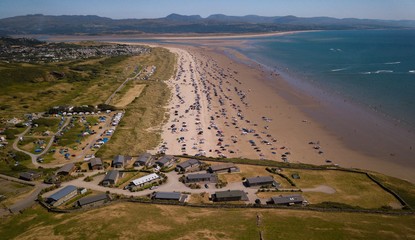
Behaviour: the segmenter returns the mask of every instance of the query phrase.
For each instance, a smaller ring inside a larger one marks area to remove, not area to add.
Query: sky
[[[236,16],[240,16],[252,14],[264,16],[279,16],[294,15],[300,17],[309,17],[324,16],[340,18],[357,18],[380,19],[397,20],[404,19],[415,20],[415,0],[0,0],[0,18],[31,14],[60,15],[96,15],[115,19],[136,18],[155,18],[164,17],[172,13],[176,13],[186,15],[199,15],[206,17],[212,14],[223,14]]]

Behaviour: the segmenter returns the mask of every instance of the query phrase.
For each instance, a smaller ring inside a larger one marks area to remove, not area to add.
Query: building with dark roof
[[[258,177],[247,178],[245,182],[245,184],[247,187],[258,186],[264,186],[268,185],[275,186],[277,185],[274,179],[270,176],[256,176]]]
[[[200,167],[201,163],[199,160],[194,159],[190,159],[188,160],[178,164],[177,165],[175,170],[178,172],[185,173],[183,172],[188,172],[192,171],[199,170],[199,165]]]
[[[152,199],[161,200],[174,200],[179,201],[181,199],[181,195],[183,195],[179,192],[154,192],[152,195]]]
[[[271,201],[268,203],[272,204],[281,205],[286,205],[303,204],[306,202],[302,195],[284,195],[286,196],[280,195],[282,196],[277,196],[271,197]]]
[[[245,192],[240,190],[228,190],[226,191],[222,191],[216,192],[213,194],[211,196],[212,201],[216,202],[225,201],[247,201],[248,199],[248,198]]]
[[[104,186],[108,186],[115,185],[117,182],[119,175],[119,171],[115,170],[108,171],[104,178],[101,182],[102,185]]]
[[[73,172],[75,171],[76,167],[74,163],[69,163],[67,164],[66,164],[59,169],[57,170],[56,174],[59,175],[69,175]]]
[[[163,156],[154,163],[160,167],[168,167],[172,165],[175,160],[174,156],[170,155],[165,155]]]
[[[143,153],[138,157],[134,163],[134,167],[145,166],[151,166],[153,163],[154,158],[153,157],[150,153]]]
[[[29,181],[33,181],[37,179],[41,176],[41,174],[33,171],[26,171],[28,172],[23,172],[19,174],[19,178],[23,180]]]
[[[216,173],[233,172],[238,172],[239,170],[240,169],[236,167],[235,164],[231,163],[225,163],[223,164],[213,165],[209,167],[207,171],[211,173]]]
[[[217,177],[215,174],[207,173],[198,173],[194,174],[189,174],[185,176],[184,182],[187,183],[204,182],[217,182]]]
[[[116,155],[113,160],[112,163],[113,167],[117,168],[121,168],[124,167],[125,163],[126,165],[125,161],[125,157],[121,155]]]
[[[69,185],[61,189],[47,198],[46,202],[52,206],[56,207],[71,199],[72,198],[77,195],[77,187],[76,187],[72,185]]]
[[[103,168],[103,164],[101,159],[99,158],[93,158],[89,161],[89,165],[92,170],[102,170]]]
[[[110,200],[107,194],[98,194],[100,195],[96,195],[82,198],[77,201],[77,206],[82,207],[89,207],[98,206],[103,204]]]

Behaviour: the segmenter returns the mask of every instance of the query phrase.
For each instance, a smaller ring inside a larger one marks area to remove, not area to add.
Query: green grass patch
[[[411,239],[415,237],[415,230],[412,225],[415,220],[415,216],[396,216],[356,213],[314,212],[299,210],[294,211],[279,209],[212,209],[130,203],[120,203],[88,211],[66,214],[50,213],[39,207],[27,210],[22,214],[8,218],[0,223],[0,234],[4,239],[35,238],[99,239],[133,239],[137,237],[141,239],[177,239],[185,237],[185,239],[258,239],[261,230],[265,239],[388,239]],[[140,229],[138,237],[136,229]]]

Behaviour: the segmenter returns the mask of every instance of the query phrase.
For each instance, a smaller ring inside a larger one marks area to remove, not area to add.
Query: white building
[[[131,185],[138,186],[142,186],[146,184],[147,183],[160,178],[160,176],[154,173],[147,175],[140,178],[136,179],[131,182]]]

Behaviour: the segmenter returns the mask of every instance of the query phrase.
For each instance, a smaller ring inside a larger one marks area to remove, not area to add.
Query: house
[[[182,173],[187,172],[198,170],[201,165],[201,162],[198,160],[194,159],[190,159],[188,160],[183,162],[177,165],[175,170]]]
[[[240,170],[232,163],[223,163],[225,164],[221,164],[210,166],[207,171],[211,173],[215,173],[232,172],[237,172]]]
[[[217,178],[215,174],[207,173],[199,173],[197,174],[188,174],[185,178],[184,182],[187,183],[204,182],[216,182],[217,180]]]
[[[163,156],[154,163],[161,168],[164,167],[168,167],[172,165],[175,160],[174,156],[170,155],[165,155]]]
[[[153,157],[150,153],[143,153],[138,157],[134,163],[134,167],[145,166],[151,166],[153,163],[154,158]]]
[[[160,176],[154,173],[147,175],[137,179],[133,180],[130,184],[130,185],[139,186],[139,187],[143,186],[147,183],[151,182],[160,178]]]
[[[179,192],[154,192],[152,195],[152,199],[157,200],[171,200],[180,201],[182,197],[182,194]]]
[[[89,165],[92,170],[102,170],[103,168],[103,164],[101,159],[99,158],[92,158],[91,160],[90,158]]]
[[[108,186],[115,185],[118,179],[119,175],[119,171],[115,170],[108,171],[101,183],[104,186]]]
[[[211,196],[212,201],[216,202],[225,201],[247,201],[248,199],[248,198],[245,192],[240,190],[228,190],[226,191],[222,191],[216,192],[213,194]]]
[[[69,163],[65,165],[60,168],[56,173],[58,175],[69,175],[73,172],[75,171],[76,167],[74,163]]]
[[[52,195],[46,199],[46,202],[50,205],[54,207],[56,207],[64,203],[72,198],[77,195],[78,192],[76,187],[72,185],[69,185],[65,187]]]
[[[260,186],[267,186],[265,185],[277,186],[277,182],[270,176],[256,176],[258,177],[247,178],[245,182],[245,184],[247,187]]]
[[[302,204],[306,203],[306,200],[301,196],[303,195],[288,195],[284,196],[280,195],[282,196],[277,196],[271,197],[271,201],[269,202],[270,204],[283,205],[287,205]]]
[[[98,194],[100,195],[89,196],[91,197],[86,197],[82,198],[77,201],[76,205],[80,207],[91,207],[101,205],[105,203],[110,200],[107,194]]]
[[[126,165],[125,158],[125,157],[121,155],[116,155],[113,160],[112,163],[113,167],[116,168],[120,168],[124,167],[125,163]]]
[[[28,172],[23,172],[19,174],[19,178],[23,180],[29,181],[33,181],[37,179],[41,176],[41,174],[33,171],[26,171]]]

